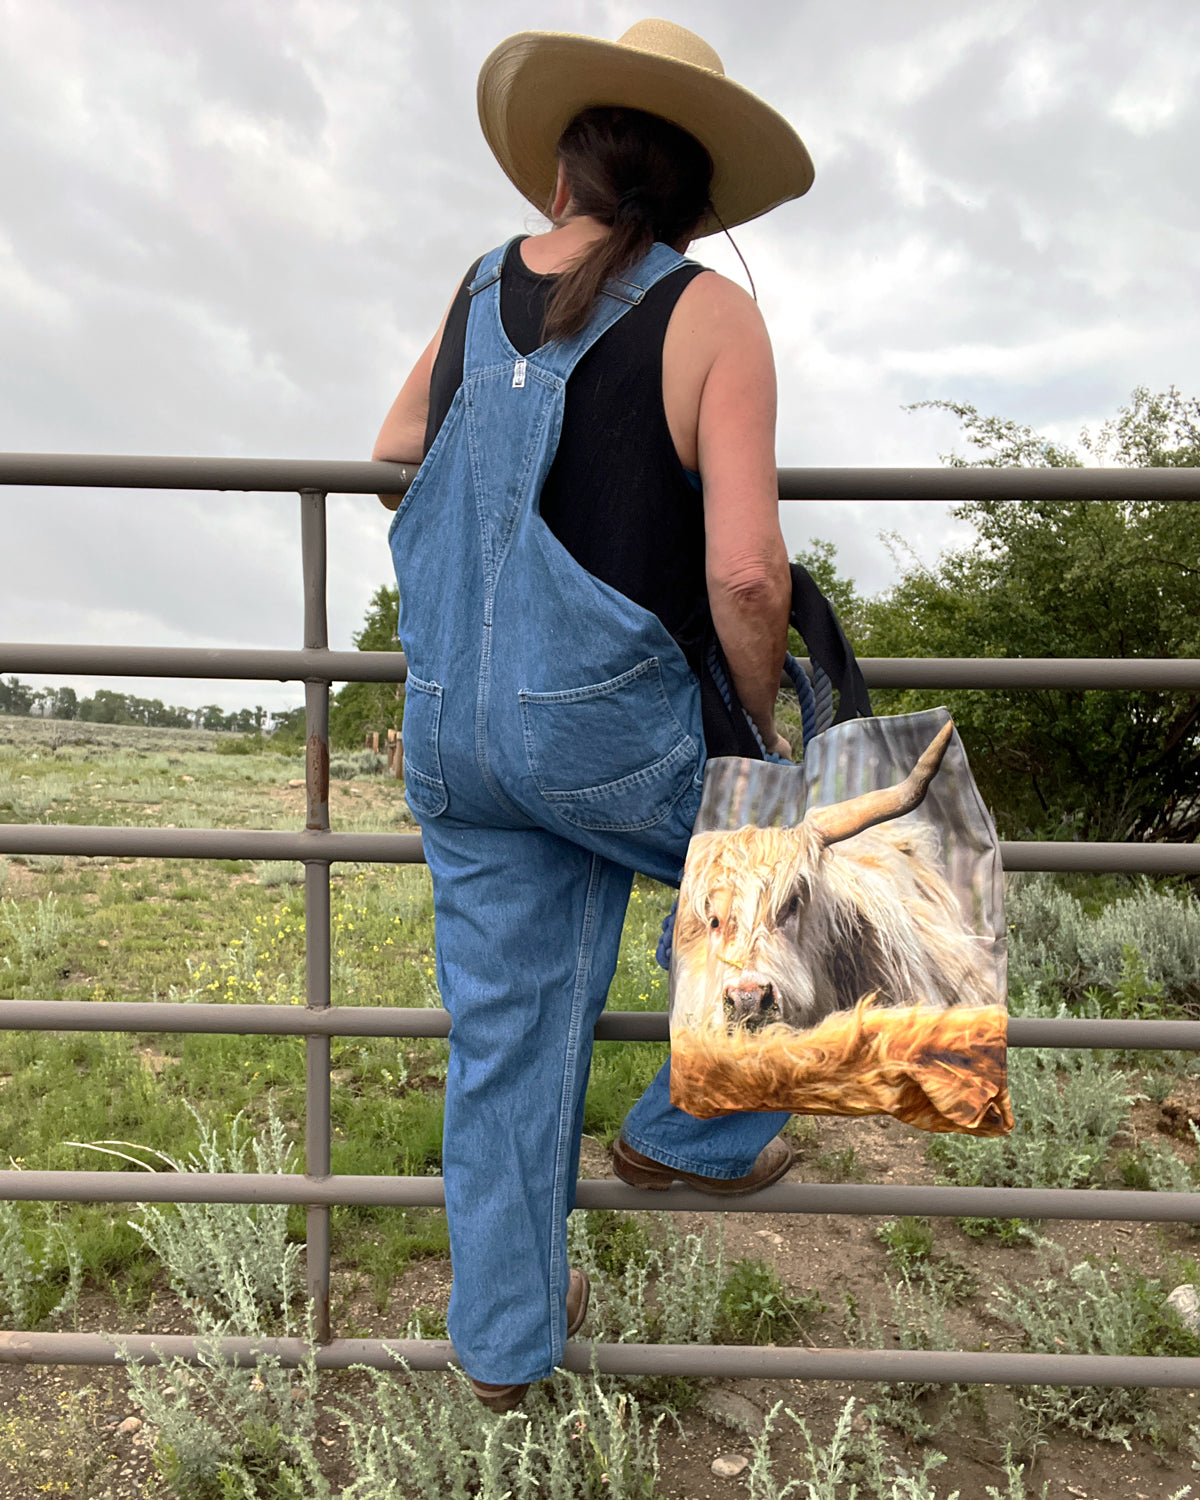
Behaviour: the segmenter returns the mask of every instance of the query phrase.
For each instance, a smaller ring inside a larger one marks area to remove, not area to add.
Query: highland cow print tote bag
[[[686,861],[671,946],[671,1097],[676,1105],[702,1119],[745,1109],[850,1115],[885,1113],[927,1130],[1001,1136],[1013,1128],[1006,1082],[1006,944],[1001,863],[996,835],[947,709],[905,715],[857,718],[834,724],[808,741],[801,765],[725,757],[708,762],[702,802]]]

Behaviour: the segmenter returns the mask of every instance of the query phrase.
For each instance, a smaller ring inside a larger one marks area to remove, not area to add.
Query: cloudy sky
[[[545,28],[615,37],[647,11],[618,0],[0,0],[0,450],[365,458],[385,409],[472,258],[514,232],[545,227],[496,168],[477,128],[474,87],[482,57],[511,31]],[[924,399],[962,399],[1069,440],[1114,412],[1136,384],[1200,393],[1197,168],[1200,5],[1182,0],[653,0],[654,12],[704,34],[733,76],[786,113],[807,141],[818,172],[810,195],[737,232],[775,341],[781,389],[780,464],[933,464],[957,442],[952,419],[902,409]],[[12,489],[0,495],[0,639],[219,645],[299,644],[298,507],[290,497]],[[793,547],[827,536],[865,589],[886,587],[896,570],[879,531],[894,528],[927,560],[964,533],[940,506],[787,506],[784,529]],[[389,577],[385,514],[371,497],[330,499],[330,643],[345,647],[373,589]],[[299,702],[294,686],[133,682],[109,684],[183,703]],[[711,240],[696,246],[697,258],[741,279],[729,247]]]

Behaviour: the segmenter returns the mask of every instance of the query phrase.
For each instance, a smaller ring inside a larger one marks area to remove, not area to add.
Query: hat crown
[[[634,23],[618,40],[618,44],[647,53],[698,67],[723,77],[725,72],[721,58],[715,50],[697,34],[677,24],[661,19],[647,19]]]

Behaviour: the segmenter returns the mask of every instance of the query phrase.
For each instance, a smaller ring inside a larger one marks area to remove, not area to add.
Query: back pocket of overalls
[[[439,684],[418,679],[410,673],[406,679],[403,719],[404,772],[406,797],[415,815],[437,816],[446,809],[448,796],[443,778],[438,744],[443,690]]]
[[[690,785],[699,759],[699,748],[677,719],[664,689],[658,658],[650,658],[612,680],[556,692],[521,691],[519,696],[525,747],[532,776],[543,799],[568,823],[594,831],[631,831],[651,827],[665,819]]]

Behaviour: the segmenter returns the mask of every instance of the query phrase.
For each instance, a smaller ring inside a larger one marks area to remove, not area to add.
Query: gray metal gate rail
[[[306,1006],[0,1001],[0,1029],[301,1035],[306,1038],[306,1169],[304,1175],[0,1171],[0,1200],[297,1203],[307,1205],[307,1288],[314,1307],[318,1366],[447,1368],[454,1354],[446,1341],[334,1339],[329,1319],[330,1205],[441,1206],[441,1180],[330,1175],[330,1039],[334,1036],[440,1037],[450,1030],[446,1012],[330,1006],[330,865],[337,861],[411,863],[423,860],[419,835],[334,833],[329,820],[328,692],[333,681],[402,682],[405,662],[397,653],[329,651],[326,616],[326,494],[402,493],[413,475],[403,466],[380,463],[0,454],[0,485],[300,492],[304,595],[303,649],[291,651],[0,644],[0,672],[298,680],[305,682],[307,816],[303,832],[0,825],[0,853],[126,857],[286,859],[305,863]],[[620,1373],[1014,1384],[1200,1386],[1200,1359],[956,1352],[575,1343],[568,1347],[565,1368]],[[875,1215],[920,1214],[1200,1223],[1200,1194],[1090,1190],[779,1183],[737,1204],[737,1211]],[[870,469],[781,469],[780,494],[784,500],[1200,500],[1200,470]],[[861,663],[869,685],[884,687],[1053,687],[1200,691],[1200,660],[867,659]],[[1000,846],[1007,870],[1200,874],[1200,845],[1012,842]],[[0,1334],[0,1362],[101,1365],[122,1359],[197,1358],[197,1340],[183,1336],[10,1332]],[[1008,1027],[1011,1046],[1200,1050],[1200,1022],[1013,1018]],[[596,1026],[597,1039],[665,1040],[668,1020],[661,1014],[608,1013]],[[647,1196],[618,1182],[583,1180],[576,1196],[580,1208],[646,1209]],[[296,1339],[225,1339],[225,1356],[244,1363],[268,1353],[295,1365],[307,1351]],[[728,1206],[677,1185],[654,1199],[654,1209],[712,1212]]]

